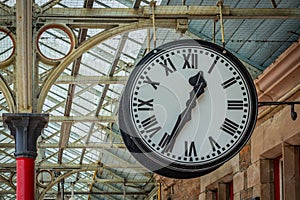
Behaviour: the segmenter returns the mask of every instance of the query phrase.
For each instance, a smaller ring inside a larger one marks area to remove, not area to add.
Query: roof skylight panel
[[[90,138],[89,143],[103,143],[105,140],[106,136],[107,135],[99,132],[97,132],[93,134]]]
[[[83,8],[84,2],[84,0],[63,0],[59,2],[61,3],[59,4],[66,6],[66,7],[75,8]]]
[[[2,0],[1,2],[9,6],[14,6],[16,4],[16,0]]]
[[[90,122],[76,122],[78,123],[73,123],[72,129],[71,130],[81,136],[83,136],[83,133],[85,133],[89,131],[92,123]]]
[[[97,0],[96,3],[101,6],[105,7],[116,8],[122,8],[131,7],[132,3],[131,1],[125,0],[118,0],[120,1],[112,0]]]
[[[84,75],[97,76],[104,75],[108,74],[109,68],[110,70],[111,63],[103,59],[95,53],[87,53],[83,55],[83,57],[79,74]]]

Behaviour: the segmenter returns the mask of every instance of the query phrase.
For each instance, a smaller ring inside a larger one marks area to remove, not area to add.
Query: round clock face
[[[257,99],[254,85],[251,77],[239,60],[226,50],[214,44],[197,40],[182,40],[166,44],[152,51],[138,63],[129,78],[120,102],[119,117],[119,126],[126,145],[136,159],[149,169],[161,175],[176,178],[188,178],[203,175],[217,168],[238,153],[248,140],[255,125],[257,113]]]

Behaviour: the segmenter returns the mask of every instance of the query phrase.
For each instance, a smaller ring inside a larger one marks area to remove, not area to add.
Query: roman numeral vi
[[[184,142],[185,150],[185,156],[191,157],[192,156],[197,157],[197,150],[196,152],[195,142],[193,141],[190,142],[190,145],[188,141],[186,141]]]

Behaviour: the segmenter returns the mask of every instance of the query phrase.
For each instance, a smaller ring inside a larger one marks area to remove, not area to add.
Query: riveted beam
[[[97,178],[93,180],[89,179],[79,179],[79,180],[75,182],[77,183],[124,183],[124,179],[121,178],[117,179],[101,179]],[[145,183],[149,181],[149,179],[126,179],[126,183]]]
[[[120,24],[136,22],[141,19],[146,19],[150,20],[152,13],[151,7],[145,6],[146,7],[134,8],[94,8],[90,9],[78,8],[55,8],[53,7],[45,9],[41,9],[46,12],[37,14],[37,23],[43,24],[48,23],[62,23],[67,24],[72,27],[83,28],[110,28],[121,25]],[[224,5],[222,9],[223,18],[226,19],[300,19],[300,8],[234,8]],[[219,14],[219,10],[217,6],[156,6],[155,11],[155,15],[156,19],[176,19],[183,18],[199,20],[215,19],[215,16]],[[0,23],[4,25],[15,20],[15,16],[8,14],[11,10],[1,7],[0,12]]]
[[[55,84],[124,84],[127,82],[128,78],[128,76],[75,76],[61,75],[55,82]]]
[[[92,85],[99,84],[126,84],[127,80],[128,80],[128,76],[79,76],[61,75],[55,82],[55,84],[94,84]],[[5,79],[0,77],[0,89],[2,89],[3,93],[5,96],[9,105],[9,108],[12,112],[15,108],[15,104],[13,96],[9,88],[5,82],[4,80],[9,77],[5,77]],[[65,104],[65,101],[63,101],[60,105]],[[80,94],[86,90],[82,90],[83,91],[78,93]],[[78,94],[75,94],[74,97],[78,96]],[[43,83],[42,79],[39,83]],[[87,87],[88,89],[91,87]]]
[[[136,20],[141,18],[148,19],[152,15],[152,11],[151,7],[147,6],[136,9],[132,8],[94,8],[90,9],[74,8],[52,8],[48,10],[45,14],[39,16],[39,19],[49,19],[53,18],[57,19],[66,17],[70,19],[78,20],[76,21],[84,20],[88,20],[90,21],[105,18],[103,19],[111,20],[116,19],[121,21]],[[299,18],[300,12],[300,8],[231,8],[225,5],[223,7],[222,13],[226,19],[257,19],[284,18],[288,17],[293,18]],[[219,13],[219,8],[216,6],[155,6],[155,14],[156,18],[161,19],[167,19],[171,18],[175,19],[179,18],[200,19],[214,19]]]
[[[127,168],[133,170],[137,170],[145,172],[143,173],[148,173],[148,170],[138,164],[123,164],[125,163],[117,164],[110,164],[103,166],[104,165],[94,164],[84,164],[64,163],[60,164],[56,163],[39,163],[41,164],[36,164],[35,167],[37,169],[42,169],[62,171],[76,170],[89,171],[94,171],[99,168],[120,169],[125,169]],[[0,172],[3,171],[7,171],[7,169],[15,169],[16,167],[15,163],[0,163]]]
[[[85,122],[115,122],[116,120],[114,116],[49,116],[49,122],[68,122],[72,123]],[[0,119],[1,120],[3,120],[1,116]]]
[[[119,192],[111,191],[97,191],[93,192],[85,191],[74,191],[74,195],[106,195],[124,195],[124,193],[123,191]],[[145,196],[149,193],[145,192],[126,192],[127,195],[143,195]],[[5,194],[15,194],[15,191],[13,190],[3,190],[5,191],[0,191],[0,195]],[[47,194],[57,194],[57,191],[48,191]],[[71,195],[71,192],[69,191],[65,191],[64,194],[67,195]]]
[[[152,14],[152,9],[148,6],[137,8],[95,8],[91,9],[73,8],[52,8],[38,17],[38,22],[44,23],[46,21],[60,20],[64,21],[68,17],[68,24],[76,26],[76,23],[88,23],[92,26],[94,26],[98,23],[126,23],[135,22],[140,19],[149,19]],[[300,18],[300,8],[234,8],[224,5],[222,8],[223,19],[277,19]],[[219,8],[216,6],[155,6],[155,15],[156,19],[175,19],[184,18],[200,20],[213,19],[219,14]]]
[[[125,149],[125,145],[122,143],[95,143],[81,144],[75,143],[77,144],[68,143],[65,148],[73,148],[80,149],[84,148],[101,149],[105,149],[120,148]],[[57,143],[40,143],[42,144],[38,144],[38,148],[59,148],[59,144]],[[0,149],[2,145],[0,143]]]
[[[70,122],[74,123],[81,122],[115,122],[115,117],[111,116],[49,116],[49,122]]]

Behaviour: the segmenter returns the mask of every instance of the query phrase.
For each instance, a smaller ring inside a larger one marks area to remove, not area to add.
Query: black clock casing
[[[118,123],[124,142],[128,149],[137,160],[148,169],[161,175],[173,178],[191,178],[204,175],[216,169],[237,154],[249,139],[254,128],[257,115],[257,100],[256,91],[251,77],[241,62],[232,54],[218,45],[200,40],[181,40],[165,44],[153,50],[137,63],[129,78],[120,101]]]

